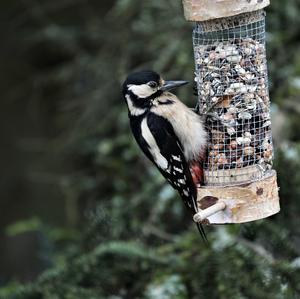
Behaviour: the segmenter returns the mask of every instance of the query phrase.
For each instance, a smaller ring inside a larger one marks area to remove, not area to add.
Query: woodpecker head
[[[123,95],[127,103],[130,114],[137,116],[142,114],[151,107],[153,99],[157,98],[165,92],[188,83],[187,81],[164,81],[160,75],[153,71],[139,71],[141,72],[136,72],[129,75],[123,84]]]

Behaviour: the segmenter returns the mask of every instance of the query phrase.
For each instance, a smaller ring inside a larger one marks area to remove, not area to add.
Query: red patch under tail
[[[203,166],[203,162],[197,161],[193,161],[190,165],[192,177],[195,184],[200,186],[204,184],[204,175]]]

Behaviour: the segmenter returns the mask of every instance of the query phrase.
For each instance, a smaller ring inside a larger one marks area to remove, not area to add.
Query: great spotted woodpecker
[[[202,164],[204,157],[207,141],[207,134],[205,130],[200,116],[186,106],[173,94],[168,91],[188,83],[187,81],[164,81],[160,75],[152,71],[140,71],[129,75],[123,85],[123,95],[128,107],[128,113],[132,132],[137,142],[144,153],[157,167],[161,173],[168,181],[174,189],[178,191],[186,206],[191,210],[193,214],[197,211],[196,198],[197,200],[197,185],[202,183],[203,175]],[[205,232],[201,224],[197,224],[200,233],[204,240],[206,240]]]

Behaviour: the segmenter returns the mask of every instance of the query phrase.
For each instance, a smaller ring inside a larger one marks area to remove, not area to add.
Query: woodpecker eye
[[[152,81],[147,84],[152,88],[156,88],[158,84],[154,81]]]

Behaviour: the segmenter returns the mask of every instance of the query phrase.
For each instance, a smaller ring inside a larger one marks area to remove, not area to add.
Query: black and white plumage
[[[200,181],[195,179],[198,169],[201,176],[203,158],[206,147],[206,134],[200,116],[186,106],[173,94],[167,91],[187,83],[186,81],[165,81],[156,73],[152,71],[142,71],[129,75],[123,85],[123,96],[127,103],[131,129],[136,140],[142,150],[145,154],[157,167],[162,174],[168,181],[174,189],[178,191],[186,206],[191,210],[193,214],[197,212],[196,200],[197,196],[197,188],[196,184]],[[199,231],[204,239],[206,238],[202,226],[198,224]]]

